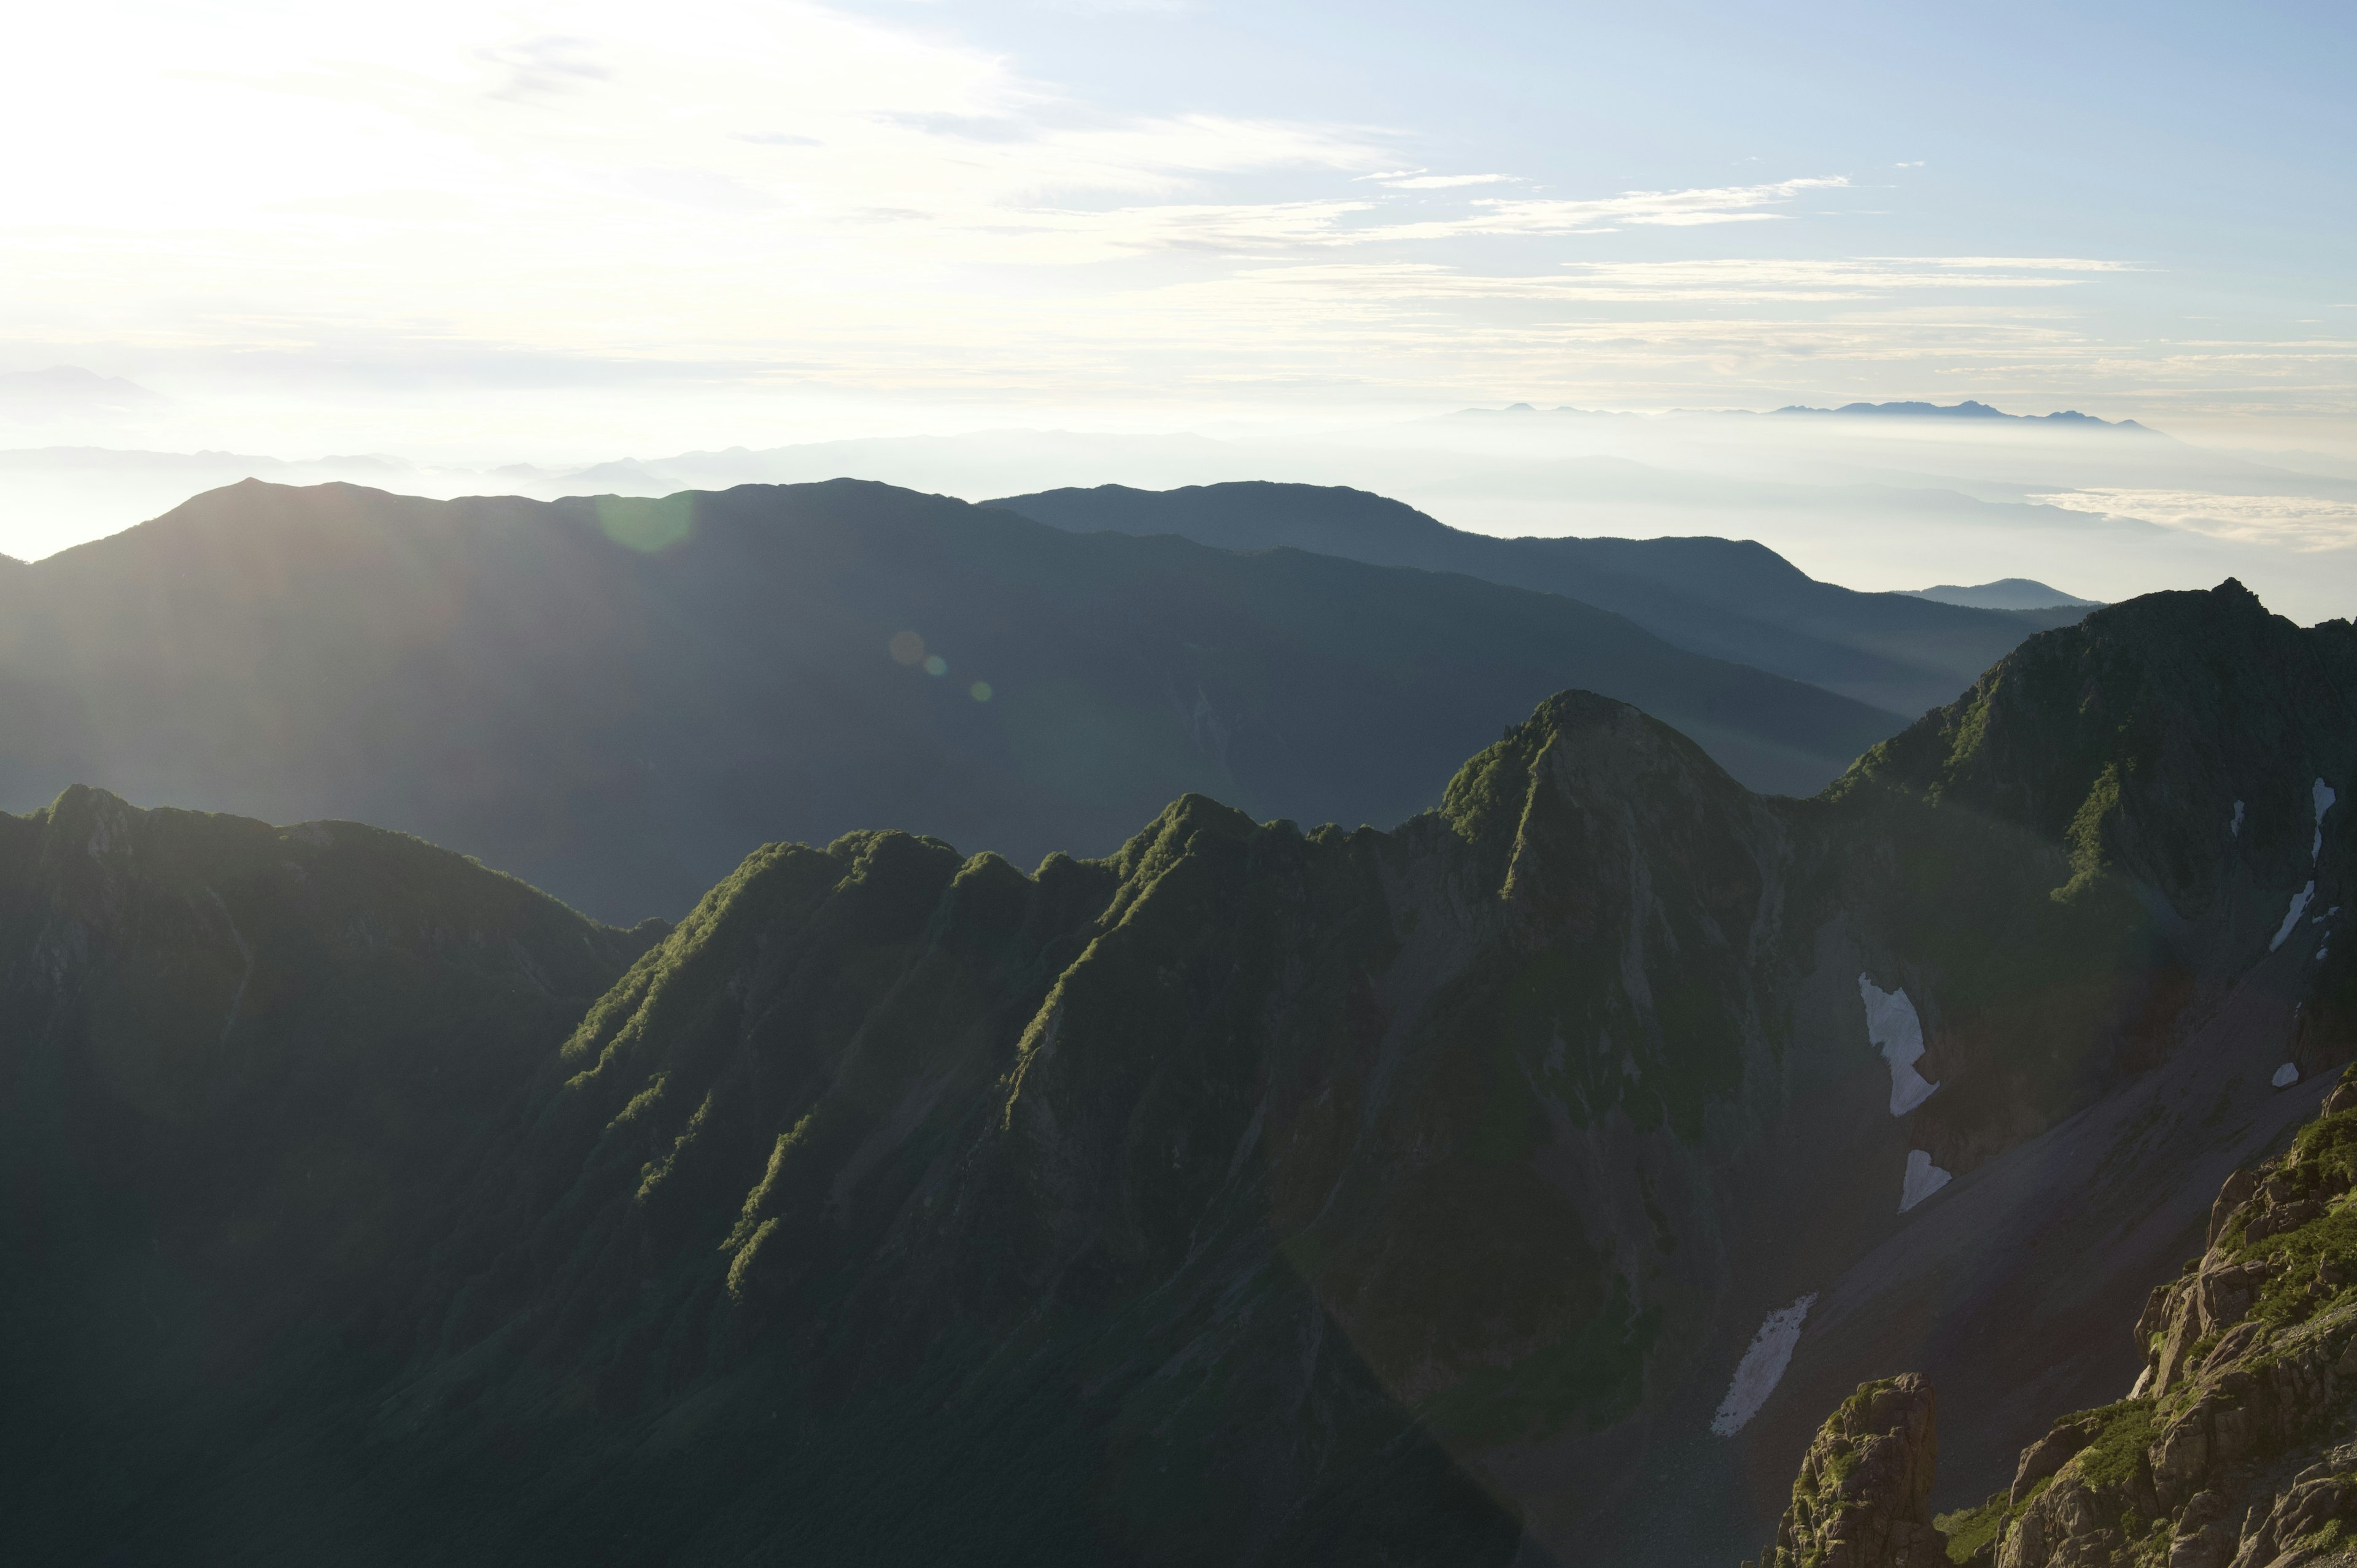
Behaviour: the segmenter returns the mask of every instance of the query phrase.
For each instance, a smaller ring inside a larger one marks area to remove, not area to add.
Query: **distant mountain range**
[[[1429,811],[1393,828],[1308,828],[1182,795],[1106,856],[1015,865],[902,831],[754,848],[676,924],[608,928],[445,849],[344,821],[279,827],[72,789],[0,827],[0,1444],[12,1556],[41,1563],[935,1564],[1651,1568],[1736,1561],[1786,1518],[1787,1563],[1855,1563],[1896,1507],[1922,1568],[1933,1514],[2023,1563],[2311,1563],[2346,1509],[2346,1403],[2355,1125],[2327,1119],[2276,1159],[2356,1040],[2356,632],[2289,624],[2233,582],[2113,606],[2030,640],[1809,800],[1751,794],[1667,725],[1594,693],[1560,692],[1473,750]],[[1628,624],[1545,596],[1318,557],[1054,532],[995,510],[852,484],[621,506],[427,505],[362,491],[224,491],[43,583],[70,660],[118,665],[57,695],[215,747],[342,752],[360,779],[412,746],[511,811],[571,811],[624,864],[730,783],[757,797],[851,780],[871,822],[938,788],[988,789],[990,752],[856,749],[858,725],[900,737],[982,665],[1072,710],[1200,678],[1223,724],[1294,723],[1340,773],[1435,734],[1426,664],[1470,707],[1486,661]],[[555,738],[659,769],[648,813],[608,811]],[[885,643],[918,625],[954,668],[895,663]],[[554,783],[503,794],[500,770],[531,764]],[[694,773],[688,736],[733,771]]]
[[[1453,529],[1398,501],[1347,488],[1251,482],[1150,491],[1113,485],[1016,496],[986,503],[1069,530],[1174,534],[1233,551],[1291,547],[1381,564],[1456,573],[1564,595],[1622,615],[1674,645],[1815,684],[1895,714],[1915,714],[1948,702],[2029,633],[2077,619],[2065,595],[2027,612],[1940,604],[1910,595],[1862,593],[1814,580],[1761,544],[1722,539],[1498,538]]]
[[[682,913],[754,844],[892,824],[1033,864],[1051,851],[1107,854],[1172,796],[1195,789],[1267,819],[1390,824],[1433,805],[1455,764],[1549,692],[1577,684],[1633,703],[1679,727],[1757,789],[1809,794],[1904,721],[1847,696],[1670,644],[1620,616],[1547,591],[1282,549],[1244,554],[1178,538],[1072,533],[1000,509],[846,480],[639,499],[425,501],[339,483],[299,489],[252,480],[210,492],[126,532],[0,572],[0,801],[25,808],[85,780],[131,797],[291,821],[328,815],[371,820],[481,856],[611,920]],[[1946,615],[2007,647],[2029,624],[1893,597],[1924,620]]]
[[[1966,400],[1946,406],[1922,401],[1857,402],[1828,409],[1793,403],[1772,411],[1778,415],[1795,414],[2007,422],[2124,430],[2154,435],[2156,432],[2134,420],[2107,421],[2074,411],[2061,411],[2040,415],[2010,414],[1975,400]],[[1517,403],[1498,410],[1477,408],[1461,411],[1462,415],[1561,413],[1598,417],[1598,412],[1566,405],[1543,411],[1527,403]],[[1731,411],[1680,411],[1725,413]],[[1732,411],[1738,415],[1749,411]]]
[[[80,367],[56,366],[43,370],[0,372],[0,416],[22,422],[41,422],[74,414],[133,413],[167,403],[161,395],[127,380],[104,376]]]
[[[1940,405],[1926,402],[1852,403],[1830,410],[1792,404],[1775,410],[1776,413],[1921,419],[1938,419],[2040,423],[2085,427],[2100,427],[2154,435],[2150,428],[2132,420],[2107,421],[2074,411],[2061,411],[2040,415],[2010,414],[1976,401],[1966,400],[1952,405]]]

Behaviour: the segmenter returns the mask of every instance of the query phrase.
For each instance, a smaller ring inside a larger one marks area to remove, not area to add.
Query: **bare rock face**
[[[1941,1518],[1947,1531],[2004,1568],[2357,1568],[2357,1069],[2352,1071],[2285,1155],[2227,1180],[2214,1208],[2205,1250],[2176,1280],[2155,1289],[2134,1329],[2148,1362],[2131,1396],[2116,1404],[2063,1418],[2023,1453],[2013,1486],[1978,1509]]]
[[[1932,1524],[1929,1508],[1936,1459],[1934,1394],[1927,1380],[1912,1373],[1865,1383],[1827,1419],[1805,1455],[1776,1541],[1763,1555],[1760,1568],[1934,1568],[1946,1563],[1946,1539]]]

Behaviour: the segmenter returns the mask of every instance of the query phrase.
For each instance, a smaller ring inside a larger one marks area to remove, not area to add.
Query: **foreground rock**
[[[1932,1524],[1929,1505],[1936,1461],[1935,1400],[1930,1384],[1917,1374],[1865,1383],[1828,1418],[1806,1454],[1775,1543],[1763,1554],[1760,1568],[1928,1568],[1945,1560],[1947,1540]]]
[[[2130,1399],[2063,1417],[2023,1452],[2013,1486],[1977,1508],[1940,1517],[1942,1551],[1954,1561],[2010,1568],[2316,1568],[2357,1562],[2357,1069],[2352,1069],[2283,1156],[2232,1176],[2222,1190],[2204,1252],[2154,1294],[2134,1330],[2148,1359]],[[1910,1525],[1932,1485],[1931,1394],[1918,1379],[1867,1385],[1830,1419],[1803,1461],[1792,1509],[1763,1566],[1899,1563],[1928,1536]],[[1901,1396],[1920,1387],[1920,1441],[1901,1434],[1917,1418]]]

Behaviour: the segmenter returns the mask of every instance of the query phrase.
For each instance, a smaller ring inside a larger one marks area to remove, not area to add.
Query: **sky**
[[[101,0],[17,19],[0,119],[12,148],[0,250],[0,372],[72,364],[161,393],[188,429],[282,452],[305,436],[517,456],[660,427],[714,446],[1018,417],[1155,429],[1409,413],[1513,399],[1645,410],[1967,395],[2033,412],[2064,406],[2195,429],[2262,420],[2338,437],[2357,410],[2357,98],[2341,80],[2357,32],[2347,6],[1483,5],[1163,3],[407,5],[402,7]]]
[[[781,450],[777,475],[838,461],[975,497],[1060,483],[1289,478],[1384,487],[1466,527],[1536,532],[1708,532],[1763,539],[1820,575],[1873,588],[2023,574],[2102,598],[2241,570],[2310,617],[2357,607],[2357,101],[2345,86],[2357,15],[2345,5],[1429,5],[1113,0],[406,4],[396,10],[263,0],[92,0],[12,17],[0,119],[0,551],[31,558],[127,524],[267,459],[391,456],[391,466],[268,470],[264,478],[368,478],[424,493],[563,489],[581,466],[740,446]],[[2140,421],[2217,458],[2120,463],[2117,445],[2062,463],[2035,441],[1909,448],[1701,425],[1677,412],[1961,398]],[[1453,412],[1519,403],[1648,413],[1650,426],[1559,424],[1469,446]],[[49,449],[231,454],[193,466]]]

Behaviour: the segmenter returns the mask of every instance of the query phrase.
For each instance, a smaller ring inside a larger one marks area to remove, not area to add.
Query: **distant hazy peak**
[[[1832,410],[1792,404],[1775,411],[1778,414],[1800,414],[1990,420],[2045,423],[2148,432],[2148,428],[2133,420],[2107,421],[2075,411],[2061,411],[2040,415],[2011,414],[1974,400],[1965,400],[1953,405],[1939,405],[1925,402],[1852,403]]]
[[[38,371],[0,372],[0,403],[17,404],[48,403],[83,407],[152,404],[165,401],[158,393],[126,380],[104,376],[81,367],[59,365]]]
[[[1968,607],[2007,610],[2048,608],[2061,607],[2099,607],[2103,602],[2074,596],[2038,581],[2018,577],[2009,577],[1975,585],[1938,585],[1920,590],[1904,590],[1911,596]]]

